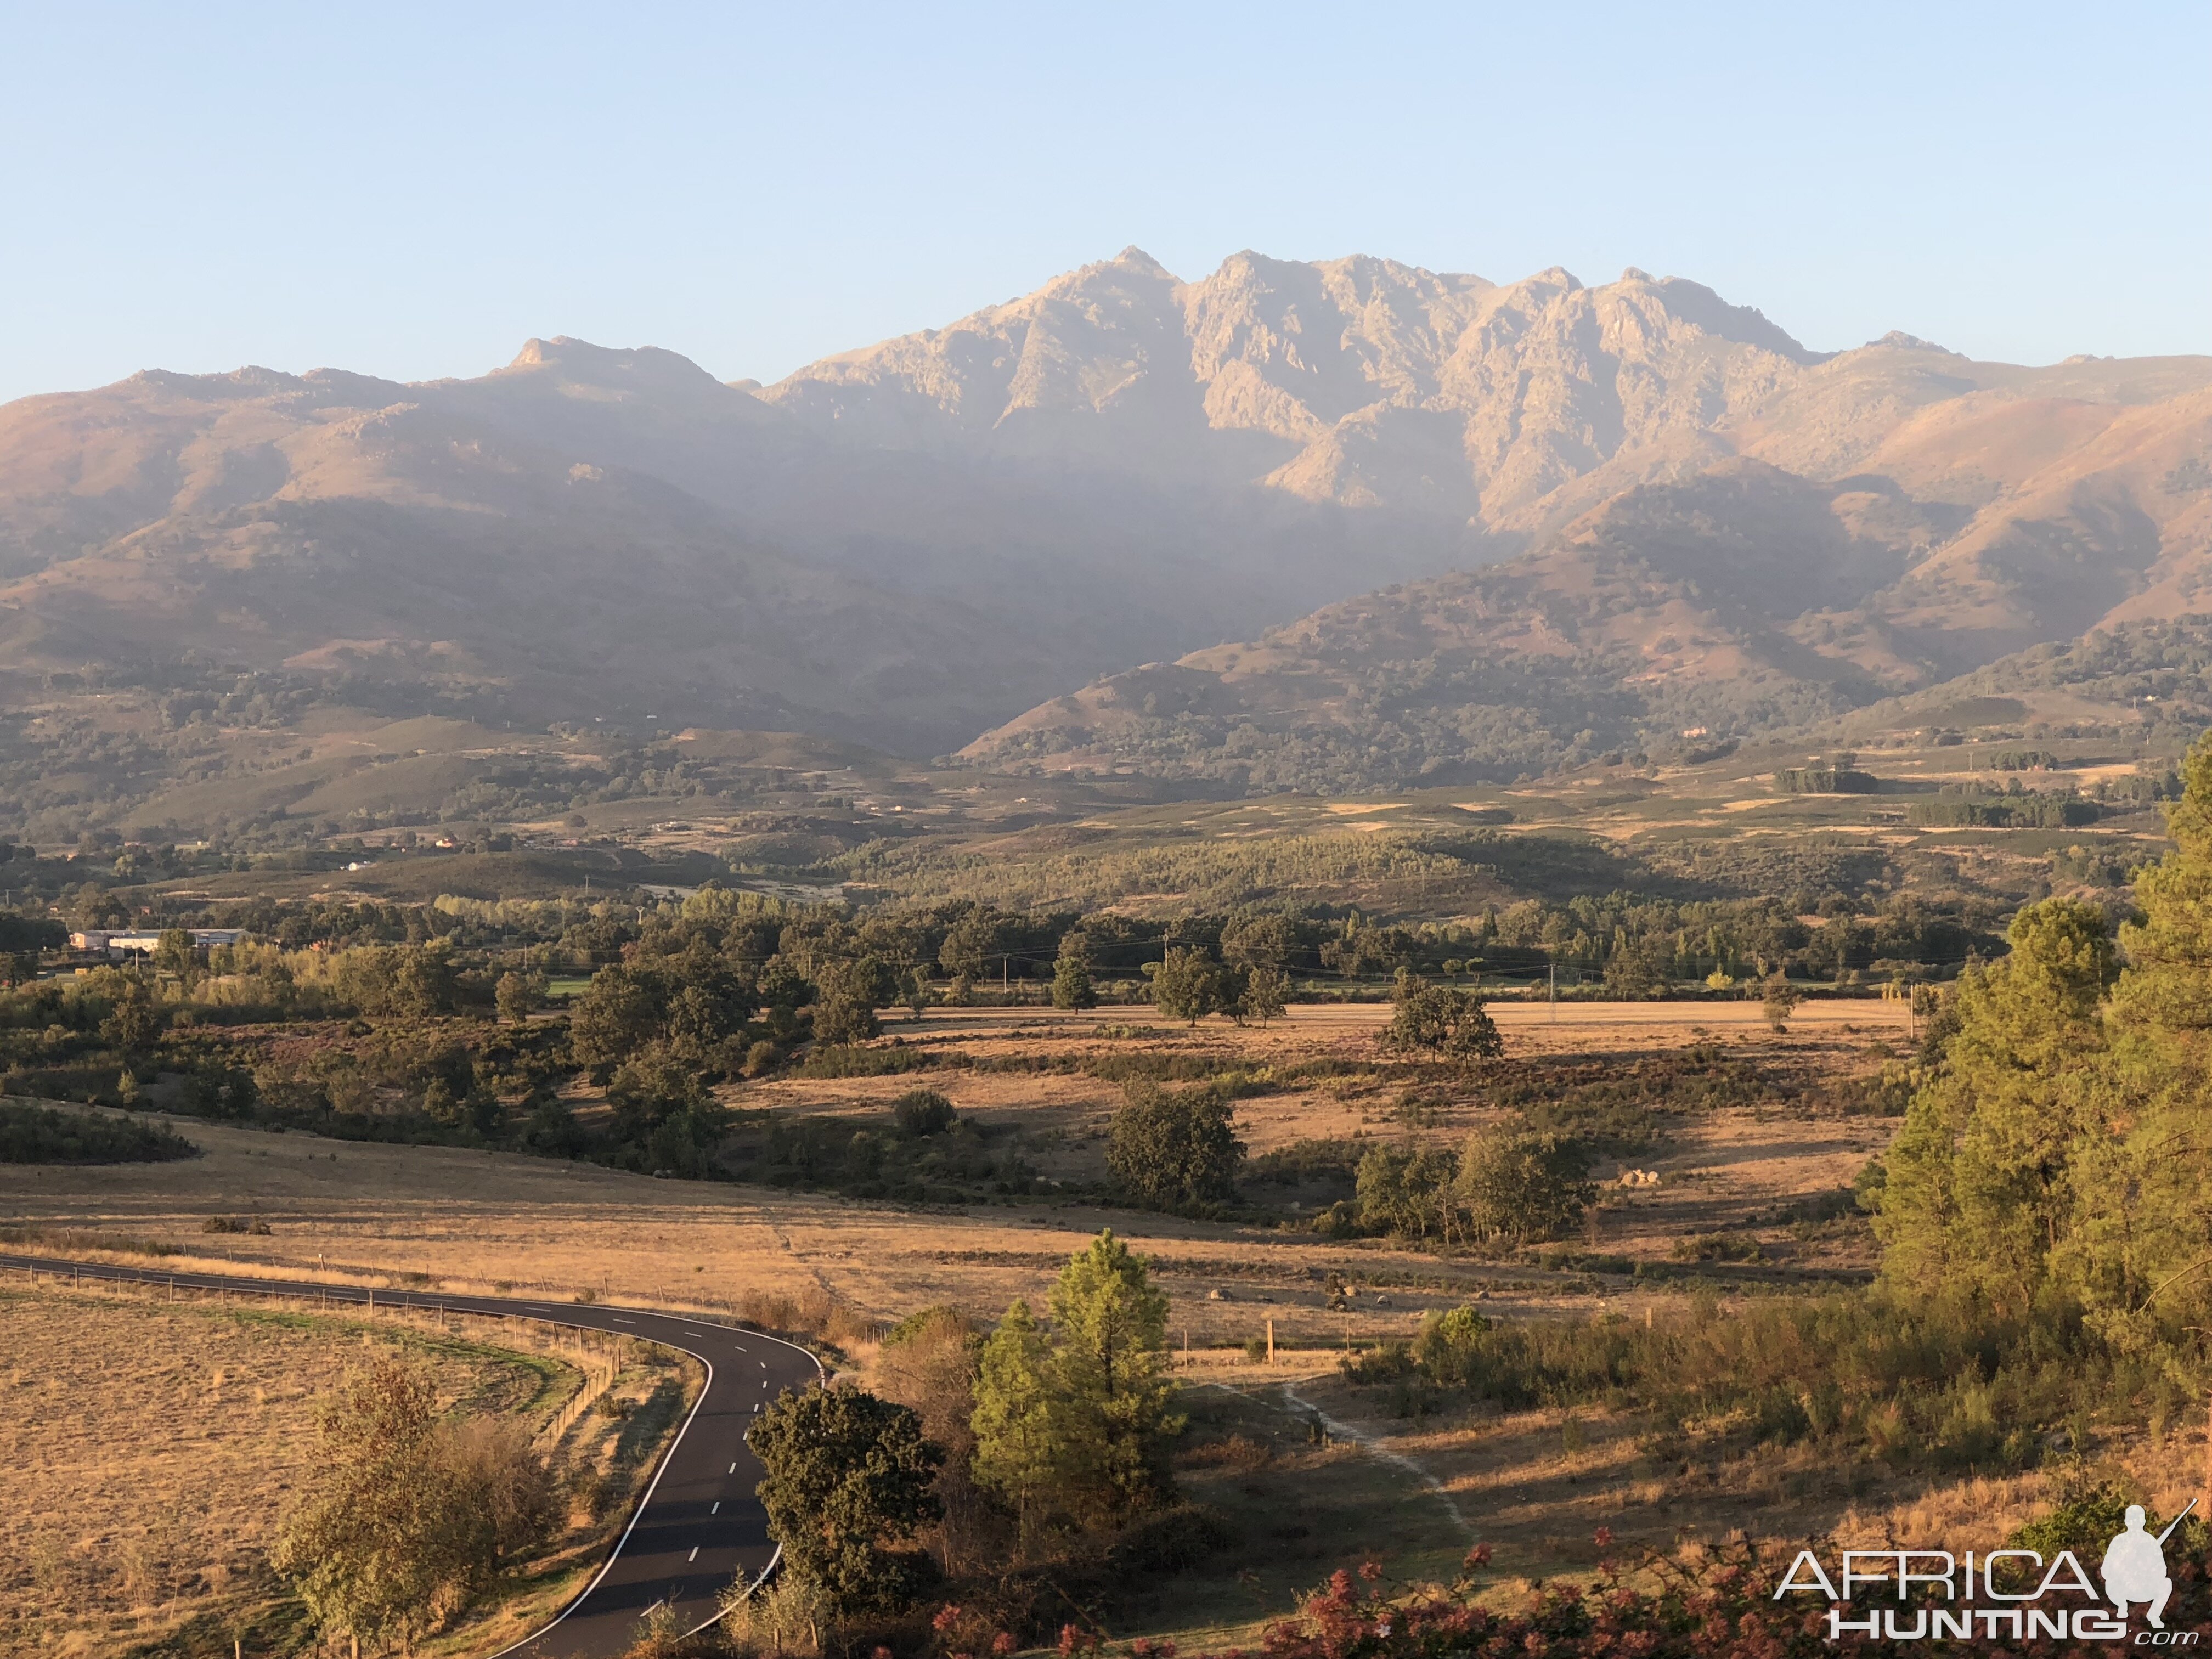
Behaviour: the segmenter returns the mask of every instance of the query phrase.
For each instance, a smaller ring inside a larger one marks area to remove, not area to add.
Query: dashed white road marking
[[[720,1501],[718,1500],[714,1502],[710,1509],[710,1516],[719,1513]]]
[[[695,1562],[699,1551],[699,1547],[694,1547],[687,1559],[687,1562]]]
[[[732,1462],[729,1468],[728,1474],[733,1475],[737,1467],[736,1463]]]

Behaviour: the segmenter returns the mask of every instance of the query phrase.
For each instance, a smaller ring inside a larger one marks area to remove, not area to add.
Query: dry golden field
[[[1151,1255],[1193,1347],[1243,1341],[1274,1318],[1282,1344],[1317,1347],[1407,1330],[1423,1311],[1476,1294],[1534,1309],[1587,1308],[1590,1295],[1580,1274],[1524,1264],[1448,1260],[1375,1240],[1337,1241],[1304,1231],[1191,1221],[1077,1202],[1012,1201],[917,1211],[814,1192],[668,1181],[506,1152],[345,1143],[173,1119],[206,1156],[168,1164],[0,1167],[0,1220],[106,1230],[155,1239],[198,1259],[299,1277],[324,1273],[385,1285],[430,1279],[449,1287],[727,1308],[746,1295],[828,1296],[878,1322],[942,1302],[993,1316],[1015,1296],[1041,1296],[1066,1256],[1107,1224]],[[1806,1116],[1776,1100],[1692,1115],[1657,1152],[1632,1161],[1662,1176],[1657,1187],[1609,1190],[1581,1246],[1661,1260],[1682,1236],[1845,1185],[1894,1126],[1878,1116]],[[1894,1002],[1808,1004],[1777,1039],[1747,1004],[1562,1005],[1558,1035],[1540,1008],[1498,1007],[1511,1053],[1574,1052],[1600,1063],[1698,1043],[1823,1073],[1870,1070],[1905,1045],[1906,1013]],[[1191,1030],[1129,1024],[1126,1010],[1074,1016],[1020,1011],[949,1011],[890,1030],[894,1037],[983,1058],[1138,1049],[1255,1066],[1318,1058],[1371,1059],[1382,1009],[1306,1007],[1265,1030],[1212,1021]],[[735,1106],[816,1112],[875,1111],[918,1081],[944,1091],[964,1115],[1028,1136],[1047,1175],[1101,1173],[1106,1122],[1121,1092],[1094,1075],[945,1068],[927,1074],[738,1085],[725,1096]],[[1419,1128],[1407,1129],[1397,1083],[1356,1073],[1322,1079],[1237,1103],[1238,1129],[1256,1154],[1307,1138],[1451,1138],[1498,1115],[1475,1085],[1424,1110]],[[1862,1237],[1796,1239],[1781,1222],[1753,1233],[1795,1266],[1863,1268],[1869,1261]],[[1347,1315],[1328,1313],[1321,1283],[1331,1269],[1370,1288]],[[208,1218],[252,1214],[270,1224],[267,1236],[205,1235]]]
[[[319,1315],[131,1287],[82,1287],[0,1272],[0,1375],[9,1407],[0,1421],[0,1656],[228,1655],[235,1638],[258,1653],[290,1652],[303,1636],[266,1563],[276,1525],[318,1458],[319,1403],[371,1352],[388,1352],[430,1371],[447,1407],[475,1414],[516,1414],[542,1429],[544,1446],[575,1492],[568,1531],[532,1566],[512,1603],[442,1638],[426,1652],[481,1653],[514,1638],[565,1598],[605,1548],[608,1522],[651,1464],[691,1384],[665,1354],[507,1322]],[[572,1410],[611,1395],[634,1406],[625,1419]]]

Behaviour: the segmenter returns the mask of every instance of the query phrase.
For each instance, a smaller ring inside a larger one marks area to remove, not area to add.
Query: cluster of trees
[[[1364,1152],[1356,1170],[1356,1197],[1324,1212],[1320,1224],[1340,1234],[1391,1235],[1445,1245],[1503,1243],[1517,1245],[1561,1236],[1577,1224],[1594,1194],[1585,1177],[1590,1159],[1584,1144],[1572,1137],[1518,1127],[1477,1131],[1459,1148],[1379,1145]]]
[[[1428,1315],[1413,1341],[1389,1341],[1346,1362],[1350,1381],[1387,1388],[1394,1411],[1408,1415],[1474,1399],[1509,1410],[1592,1406],[1637,1411],[1658,1455],[1686,1446],[1719,1417],[1732,1417],[1738,1432],[1764,1443],[1819,1445],[1845,1458],[1871,1458],[1905,1469],[1996,1472],[2033,1468],[2055,1454],[2079,1455],[2090,1449],[2094,1425],[2121,1406],[2134,1423],[2172,1424],[2186,1411],[2195,1386],[2172,1352],[2116,1350],[2081,1320],[2046,1308],[2026,1317],[1997,1314],[1986,1301],[1941,1288],[1877,1285],[1867,1292],[1762,1298],[1725,1310],[1716,1296],[1698,1295],[1650,1322],[1492,1320],[1471,1306]]]
[[[2008,955],[1964,975],[1932,1020],[1903,1127],[1885,1158],[1860,1185],[1884,1249],[1875,1305],[1948,1308],[1985,1356],[1967,1375],[1983,1382],[1982,1419],[1994,1415],[1988,1396],[2008,1373],[2040,1374],[2063,1349],[2075,1374],[2100,1376],[2110,1398],[2168,1394],[2200,1369],[2212,1315],[2212,738],[2190,751],[2182,798],[2168,810],[2172,850],[2134,880],[2135,916],[2114,932],[2105,909],[2062,896],[2024,908],[2010,927]],[[2023,1388],[2012,1433],[2032,1458],[2038,1420],[2053,1410]],[[2153,1403],[2154,1419],[2179,1402]]]
[[[165,1127],[81,1112],[64,1112],[15,1102],[0,1101],[0,1164],[82,1164],[163,1161],[196,1156],[200,1149]]]
[[[1881,781],[1872,775],[1857,769],[1857,757],[1846,753],[1808,767],[1779,769],[1775,775],[1777,787],[1786,794],[1851,793],[1861,794],[1876,793]]]
[[[888,1120],[860,1125],[843,1115],[775,1114],[723,1149],[724,1165],[743,1181],[840,1190],[855,1197],[917,1203],[963,1201],[980,1186],[1003,1193],[1029,1192],[1036,1181],[1035,1172],[1018,1152],[991,1149],[992,1136],[972,1119],[962,1119],[946,1097],[931,1089],[909,1090],[893,1102]]]
[[[1930,899],[1914,893],[1892,893],[1869,906],[1863,890],[1854,894],[1804,891],[1769,899],[1684,902],[1628,895],[1580,896],[1558,904],[1526,901],[1486,921],[1500,946],[1526,950],[1530,962],[1552,962],[1580,975],[1602,975],[1609,991],[1627,997],[1652,996],[1686,982],[1762,979],[1778,971],[1794,977],[1841,980],[1852,974],[1921,979],[1944,976],[1978,951],[1990,952],[2002,945],[1992,924],[2002,913],[1994,903],[1960,897]],[[1802,919],[1818,914],[1818,925]]]
[[[1159,962],[1143,964],[1153,1004],[1165,1018],[1193,1023],[1212,1013],[1225,1012],[1263,1024],[1284,1013],[1291,988],[1287,977],[1277,965],[1248,967],[1217,963],[1201,948],[1170,946]]]
[[[1906,809],[1906,822],[1918,827],[2051,828],[2078,827],[2095,823],[2105,815],[2105,807],[2071,791],[2026,791],[2015,776],[2002,791],[1972,786],[1946,786],[1934,799],[1913,802]]]
[[[2061,897],[2024,908],[2011,924],[2008,957],[1963,976],[1942,1015],[1943,1039],[1888,1158],[1876,1222],[1890,1282],[1966,1291],[2014,1316],[2045,1305],[2072,1306],[2117,1343],[2174,1340],[2212,1304],[2212,738],[2193,748],[2184,767],[2185,794],[2167,813],[2174,850],[2135,878],[2137,917],[2113,933],[2104,909]]]
[[[1175,1499],[1168,1453],[1180,1428],[1165,1373],[1166,1303],[1139,1259],[1109,1231],[1068,1261],[1052,1291],[1048,1322],[1018,1300],[989,1333],[976,1333],[955,1312],[934,1309],[901,1325],[887,1340],[882,1362],[887,1399],[847,1384],[784,1396],[761,1416],[747,1439],[765,1468],[758,1492],[784,1553],[785,1597],[834,1620],[884,1614],[908,1605],[945,1572],[999,1573],[1108,1536]]]
[[[1459,989],[1430,984],[1407,970],[1401,969],[1395,987],[1393,1018],[1384,1036],[1387,1043],[1401,1050],[1468,1060],[1486,1060],[1498,1058],[1504,1052],[1503,1039],[1480,999]]]

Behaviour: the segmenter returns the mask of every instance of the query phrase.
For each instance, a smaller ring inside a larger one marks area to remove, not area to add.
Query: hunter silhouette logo
[[[2163,1544],[2197,1504],[2193,1497],[2179,1516],[2154,1538],[2145,1531],[2146,1512],[2142,1505],[2129,1505],[2124,1515],[2124,1530],[2111,1540],[2099,1569],[2108,1596],[2124,1620],[2131,1602],[2147,1603],[2147,1621],[2154,1629],[2164,1629],[2162,1614],[2172,1588],[2163,1559]]]
[[[2142,1505],[2125,1509],[2123,1530],[2111,1538],[2099,1565],[2102,1592],[2072,1550],[2061,1549],[2049,1561],[2034,1548],[2007,1547],[1957,1556],[1947,1549],[1844,1550],[1834,1578],[1812,1549],[1801,1549],[1773,1592],[1774,1600],[1807,1592],[1826,1597],[1829,1640],[1856,1636],[1905,1643],[1948,1640],[2128,1642],[2130,1608],[2142,1608],[2148,1627],[2134,1633],[2132,1645],[2195,1647],[2202,1632],[2166,1630],[2163,1617],[2173,1589],[2164,1557],[2164,1544],[2197,1505],[2193,1498],[2160,1534],[2149,1534]]]

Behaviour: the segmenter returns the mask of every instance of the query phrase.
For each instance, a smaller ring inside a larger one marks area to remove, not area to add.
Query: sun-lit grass
[[[481,1613],[430,1650],[478,1653],[525,1631],[569,1596],[606,1547],[608,1528],[655,1458],[667,1424],[636,1445],[617,1447],[615,1420],[594,1413],[568,1426],[554,1417],[582,1386],[642,1402],[659,1394],[685,1398],[689,1373],[660,1351],[630,1343],[623,1352],[526,1324],[392,1313],[325,1315],[307,1309],[172,1294],[165,1288],[86,1286],[0,1274],[0,1383],[9,1407],[0,1418],[0,1656],[16,1659],[118,1655],[159,1638],[162,1653],[226,1655],[235,1639],[260,1655],[292,1654],[308,1638],[301,1613],[266,1565],[276,1523],[320,1456],[317,1413],[349,1368],[380,1350],[429,1370],[448,1409],[508,1414],[562,1433],[544,1448],[579,1490],[599,1482],[605,1495],[573,1512],[567,1530],[525,1573],[504,1604]]]

